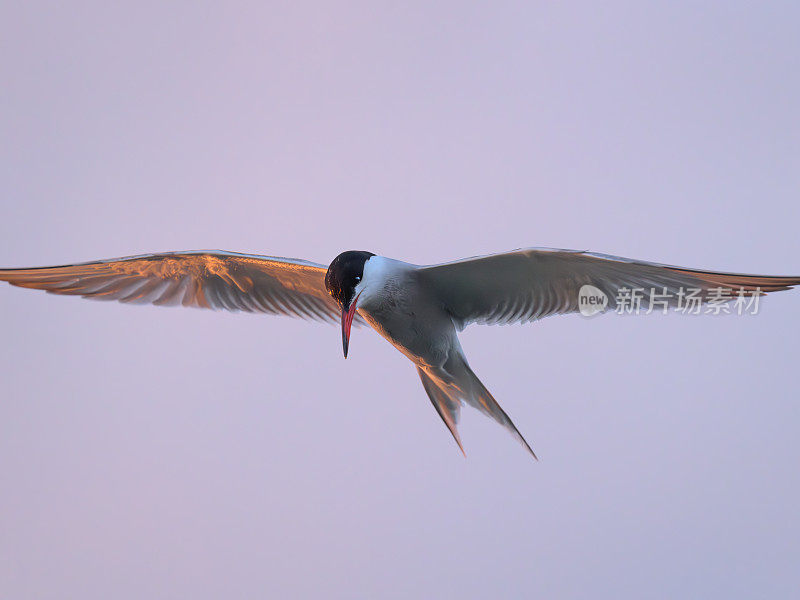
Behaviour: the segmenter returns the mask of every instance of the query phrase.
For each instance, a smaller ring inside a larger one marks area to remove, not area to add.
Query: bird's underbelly
[[[411,360],[421,366],[441,366],[447,361],[455,334],[455,329],[450,319],[445,314],[437,315],[418,315],[412,311],[380,310],[360,310],[361,314],[377,332]]]

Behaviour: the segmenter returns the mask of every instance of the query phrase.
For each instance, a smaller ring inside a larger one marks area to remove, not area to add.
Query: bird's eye
[[[361,281],[361,277],[356,275],[355,280],[357,283]]]

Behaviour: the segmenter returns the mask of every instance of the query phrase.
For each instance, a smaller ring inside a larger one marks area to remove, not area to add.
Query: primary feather
[[[144,255],[50,267],[0,270],[0,279],[16,286],[45,290],[55,294],[79,295],[87,298],[153,305],[179,305],[233,311],[241,311],[296,316],[317,321],[336,322],[340,311],[324,287],[325,266],[302,260],[218,251],[187,251]]]

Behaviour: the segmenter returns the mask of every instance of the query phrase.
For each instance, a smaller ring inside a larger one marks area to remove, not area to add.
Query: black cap
[[[343,307],[348,307],[353,298],[355,288],[363,277],[364,266],[367,260],[376,254],[370,252],[362,251],[346,251],[337,256],[330,264],[325,277],[325,287],[332,297]]]

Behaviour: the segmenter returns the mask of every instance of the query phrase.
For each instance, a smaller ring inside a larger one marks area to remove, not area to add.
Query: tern
[[[594,298],[592,312],[606,312],[617,308],[638,289],[637,303],[660,302],[666,307],[680,308],[694,289],[694,297],[704,304],[732,298],[751,298],[800,285],[800,277],[760,276],[690,269],[583,251],[542,248],[530,248],[425,266],[416,265],[362,251],[347,251],[338,255],[328,266],[296,259],[218,251],[169,252],[50,267],[0,270],[0,279],[13,285],[90,298],[142,304],[173,305],[296,316],[317,321],[340,323],[344,355],[347,359],[352,323],[370,326],[414,363],[428,397],[458,445],[464,451],[457,427],[461,406],[466,402],[504,427],[536,458],[534,452],[503,409],[471,370],[457,334],[469,324],[505,324],[530,322],[552,315],[583,311],[584,293]]]

